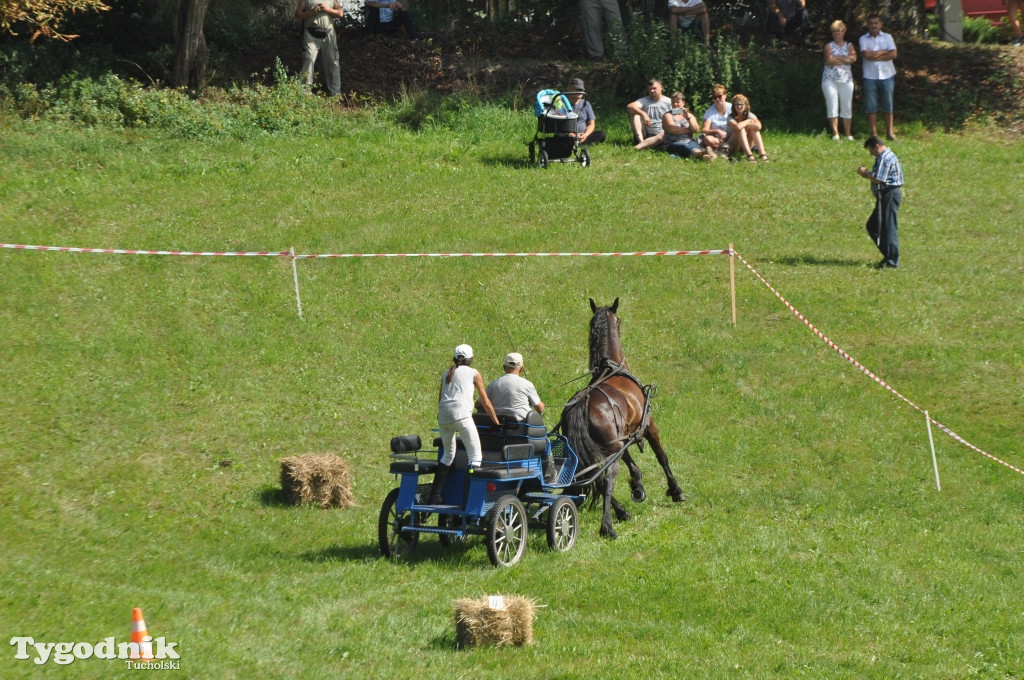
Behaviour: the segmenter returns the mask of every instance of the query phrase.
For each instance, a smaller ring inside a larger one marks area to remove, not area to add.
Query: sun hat
[[[583,80],[579,78],[573,78],[570,82],[569,86],[568,91],[573,92],[584,92],[585,94],[585,89]]]
[[[513,352],[506,355],[504,362],[504,366],[510,368],[515,368],[523,366],[523,358],[521,354]]]
[[[455,348],[454,355],[455,358],[460,358],[473,359],[473,350],[471,346],[467,344],[460,344]]]

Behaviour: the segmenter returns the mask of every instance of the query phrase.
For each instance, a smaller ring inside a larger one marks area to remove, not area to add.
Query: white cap
[[[461,344],[455,348],[454,355],[455,358],[460,358],[473,359],[473,350],[471,346],[467,344]]]
[[[513,352],[506,355],[504,362],[504,367],[514,368],[523,366],[523,358],[521,354]]]

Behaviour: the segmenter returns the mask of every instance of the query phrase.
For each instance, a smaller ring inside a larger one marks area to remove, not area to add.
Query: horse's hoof
[[[606,530],[603,526],[600,532],[601,536],[610,540],[614,540],[617,539],[617,534],[614,530],[610,528]]]
[[[645,501],[647,497],[644,488],[639,488],[632,491],[631,497],[634,502],[641,503]]]
[[[670,497],[674,502],[682,502],[686,500],[684,493],[680,490],[670,490],[672,489],[666,491],[666,495]]]

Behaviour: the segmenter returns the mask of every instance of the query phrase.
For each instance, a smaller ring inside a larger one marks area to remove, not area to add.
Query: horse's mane
[[[605,359],[609,358],[607,340],[611,332],[609,321],[610,315],[608,307],[600,307],[595,311],[591,320],[588,344],[589,348],[589,366],[591,371],[595,376],[600,370]]]

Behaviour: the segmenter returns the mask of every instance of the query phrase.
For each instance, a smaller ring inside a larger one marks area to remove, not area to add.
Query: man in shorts
[[[663,87],[660,81],[652,78],[648,83],[648,96],[639,99],[631,103],[626,107],[634,137],[635,149],[641,150],[662,145],[664,137],[662,122],[665,113],[671,110],[671,101],[669,97],[663,95]]]
[[[891,35],[881,31],[882,21],[878,15],[871,15],[867,21],[868,32],[859,38],[859,49],[863,59],[863,82],[864,98],[870,136],[877,136],[877,113],[881,111],[886,129],[886,138],[891,141],[896,139],[893,124],[893,95],[896,70],[893,61],[897,56],[897,49]]]

